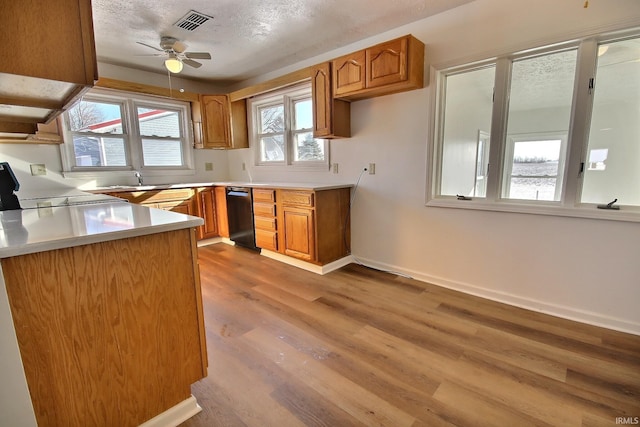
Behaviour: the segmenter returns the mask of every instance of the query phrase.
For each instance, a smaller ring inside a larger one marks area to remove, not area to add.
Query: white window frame
[[[432,171],[427,174],[426,197],[426,206],[510,212],[640,222],[640,206],[623,206],[617,211],[600,209],[594,204],[580,202],[583,179],[583,171],[588,161],[587,147],[593,97],[587,86],[595,74],[598,44],[640,37],[638,29],[606,34],[546,47],[507,54],[500,57],[461,64],[448,64],[443,68],[431,67],[430,87],[435,88],[431,93],[432,114],[429,122],[431,139],[427,151],[427,162]],[[504,161],[508,144],[506,132],[511,62],[515,60],[578,47],[578,55],[568,135],[563,141],[566,145],[564,169],[558,172],[563,175],[560,201],[544,201],[508,199],[502,197],[502,183],[505,178]],[[493,114],[490,133],[490,161],[486,197],[460,197],[438,194],[442,170],[443,133],[444,91],[446,76],[481,68],[496,65]]]
[[[63,135],[66,142],[60,146],[63,169],[63,177],[86,178],[109,175],[114,176],[130,176],[134,170],[145,176],[174,176],[195,175],[195,169],[193,155],[193,135],[191,124],[190,104],[188,102],[116,90],[99,88],[93,88],[82,99],[121,104],[123,135],[125,144],[126,166],[76,166],[72,132],[69,125],[68,113],[63,113]],[[179,112],[180,118],[181,138],[166,138],[170,140],[180,140],[182,156],[182,166],[144,166],[143,161],[142,140],[136,113],[138,107],[145,108],[156,108]],[[100,137],[106,134],[95,134]]]
[[[330,161],[329,140],[325,139],[314,138],[324,144],[325,157],[323,161],[298,161],[294,160],[295,140],[295,135],[299,133],[313,132],[313,128],[294,130],[294,102],[302,100],[311,99],[312,95],[310,82],[301,84],[254,97],[248,100],[248,121],[250,145],[254,153],[254,164],[258,167],[266,167],[283,170],[329,170]],[[283,161],[261,161],[261,153],[260,138],[265,135],[259,133],[258,127],[260,123],[259,108],[274,105],[283,105],[285,126],[283,134],[285,148]]]
[[[559,131],[555,132],[529,133],[508,135],[505,150],[505,160],[503,168],[503,177],[502,198],[510,200],[520,200],[518,199],[511,199],[506,196],[510,191],[510,181],[512,177],[512,166],[513,153],[515,148],[515,144],[519,142],[554,140],[561,140],[558,164],[558,173],[555,178],[556,179],[555,198],[561,199],[561,191],[563,187],[564,172],[566,160],[567,142],[567,133]]]

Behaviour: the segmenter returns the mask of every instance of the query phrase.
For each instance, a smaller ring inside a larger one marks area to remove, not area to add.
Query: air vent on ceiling
[[[174,26],[189,31],[194,31],[213,17],[204,14],[193,10],[191,10],[184,16],[175,23]]]

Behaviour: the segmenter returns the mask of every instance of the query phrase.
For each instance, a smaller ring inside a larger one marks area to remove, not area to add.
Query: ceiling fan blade
[[[210,53],[206,52],[185,52],[185,54],[186,58],[195,59],[207,59],[207,60],[211,59],[211,57]]]
[[[163,52],[163,50],[157,47],[155,47],[151,45],[141,42],[135,42],[142,45],[153,49],[157,51]]]
[[[202,66],[202,64],[198,62],[187,58],[182,60],[183,63],[195,68],[198,68]]]

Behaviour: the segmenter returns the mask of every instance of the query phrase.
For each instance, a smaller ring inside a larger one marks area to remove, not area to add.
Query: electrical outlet
[[[46,175],[47,172],[45,164],[31,164],[30,167],[32,176],[45,175]]]
[[[339,164],[337,163],[333,163],[332,166],[332,170],[334,174],[338,174],[339,172]]]
[[[375,168],[375,163],[370,163],[368,167],[368,172],[370,175],[374,175],[376,173]]]
[[[246,166],[245,162],[242,162],[242,171],[245,171],[246,170]]]
[[[205,162],[205,171],[212,171],[213,169],[213,163],[211,162]]]

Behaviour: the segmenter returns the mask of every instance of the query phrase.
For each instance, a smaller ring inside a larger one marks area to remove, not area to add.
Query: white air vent
[[[193,10],[191,10],[184,16],[173,25],[187,31],[194,31],[209,20],[214,18],[212,17]]]

